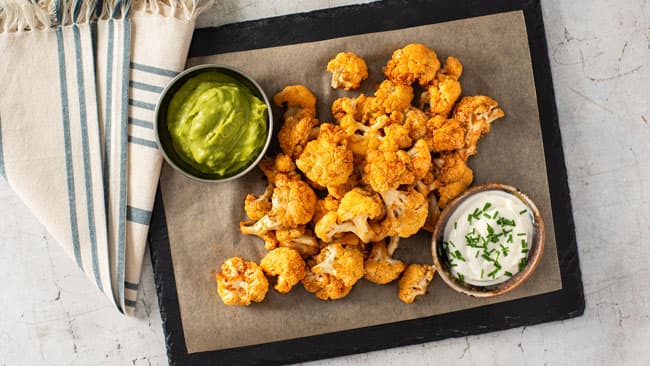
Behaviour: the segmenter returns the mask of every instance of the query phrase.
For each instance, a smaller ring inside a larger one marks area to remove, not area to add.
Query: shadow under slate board
[[[191,353],[187,351],[173,269],[165,211],[160,189],[157,196],[150,232],[151,252],[160,307],[170,364],[218,364],[231,365],[292,363],[364,352],[442,339],[483,333],[579,316],[584,312],[584,300],[570,200],[541,10],[539,1],[417,1],[390,1],[332,9],[196,30],[190,49],[190,57],[194,57],[317,41],[353,35],[392,30],[517,10],[523,10],[527,31],[543,139],[557,250],[563,289],[544,294],[422,318],[275,342],[222,350]]]

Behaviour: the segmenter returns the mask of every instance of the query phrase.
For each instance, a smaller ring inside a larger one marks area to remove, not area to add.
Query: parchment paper
[[[561,285],[536,96],[523,14],[519,11],[444,23],[302,44],[218,55],[189,60],[189,64],[220,63],[235,66],[255,78],[270,96],[290,84],[303,83],[318,96],[318,115],[321,121],[333,121],[329,106],[336,97],[358,93],[337,91],[330,88],[330,74],[324,71],[328,60],[341,51],[354,51],[368,62],[371,78],[364,83],[363,91],[370,94],[383,77],[380,70],[394,50],[412,42],[425,43],[436,51],[441,61],[449,54],[458,57],[465,66],[461,80],[464,95],[484,93],[499,101],[507,117],[496,121],[490,134],[480,141],[478,155],[468,160],[475,173],[475,183],[500,182],[518,186],[536,202],[544,216],[547,233],[546,249],[538,268],[531,278],[511,293],[492,299],[477,299],[456,293],[435,277],[428,294],[409,306],[398,300],[396,283],[380,286],[361,280],[346,298],[336,301],[321,301],[298,285],[288,295],[280,295],[270,288],[265,302],[247,307],[228,307],[221,302],[211,270],[218,269],[225,259],[235,256],[258,262],[266,252],[260,238],[240,235],[238,223],[246,218],[243,208],[244,197],[248,192],[262,193],[266,183],[258,170],[237,181],[221,184],[200,184],[185,178],[165,165],[162,172],[161,183],[180,309],[188,353],[230,348],[295,338],[423,317],[559,290]],[[396,257],[407,262],[431,263],[430,234],[424,232],[402,241]],[[276,132],[278,128],[280,111],[276,111]]]

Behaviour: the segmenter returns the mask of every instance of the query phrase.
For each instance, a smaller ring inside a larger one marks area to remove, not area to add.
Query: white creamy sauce
[[[443,246],[450,264],[452,275],[469,284],[480,286],[486,286],[503,282],[518,273],[526,264],[533,232],[533,217],[527,206],[516,196],[497,190],[491,190],[472,195],[459,205],[449,218],[444,229]]]

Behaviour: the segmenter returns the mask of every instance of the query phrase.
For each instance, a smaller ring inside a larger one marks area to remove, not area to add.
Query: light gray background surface
[[[650,204],[650,109],[650,3],[644,0],[600,1],[543,1],[542,5],[573,204],[587,306],[584,316],[571,320],[322,361],[313,365],[374,365],[449,364],[474,365],[494,364],[603,365],[645,365],[650,363],[647,336],[650,332]],[[0,365],[157,365],[167,363],[150,262],[146,256],[136,319],[123,317],[115,312],[103,295],[88,285],[87,280],[14,195],[4,181],[0,180],[0,348]],[[215,25],[353,3],[345,0],[281,1],[219,0],[217,7],[199,18],[199,26]]]

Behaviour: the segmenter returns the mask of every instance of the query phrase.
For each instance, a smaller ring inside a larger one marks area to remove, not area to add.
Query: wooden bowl
[[[530,198],[515,187],[503,184],[489,183],[476,186],[466,191],[447,205],[441,214],[435,226],[432,239],[432,254],[434,264],[439,275],[447,285],[458,292],[475,297],[492,297],[504,294],[512,290],[528,279],[539,263],[545,245],[545,226],[539,210]],[[490,286],[477,286],[464,282],[453,276],[450,270],[449,262],[446,256],[439,256],[438,253],[445,253],[442,249],[444,230],[448,220],[457,207],[469,197],[481,192],[495,190],[502,191],[513,195],[521,200],[529,209],[533,217],[533,238],[530,244],[526,265],[524,269],[505,281]]]

